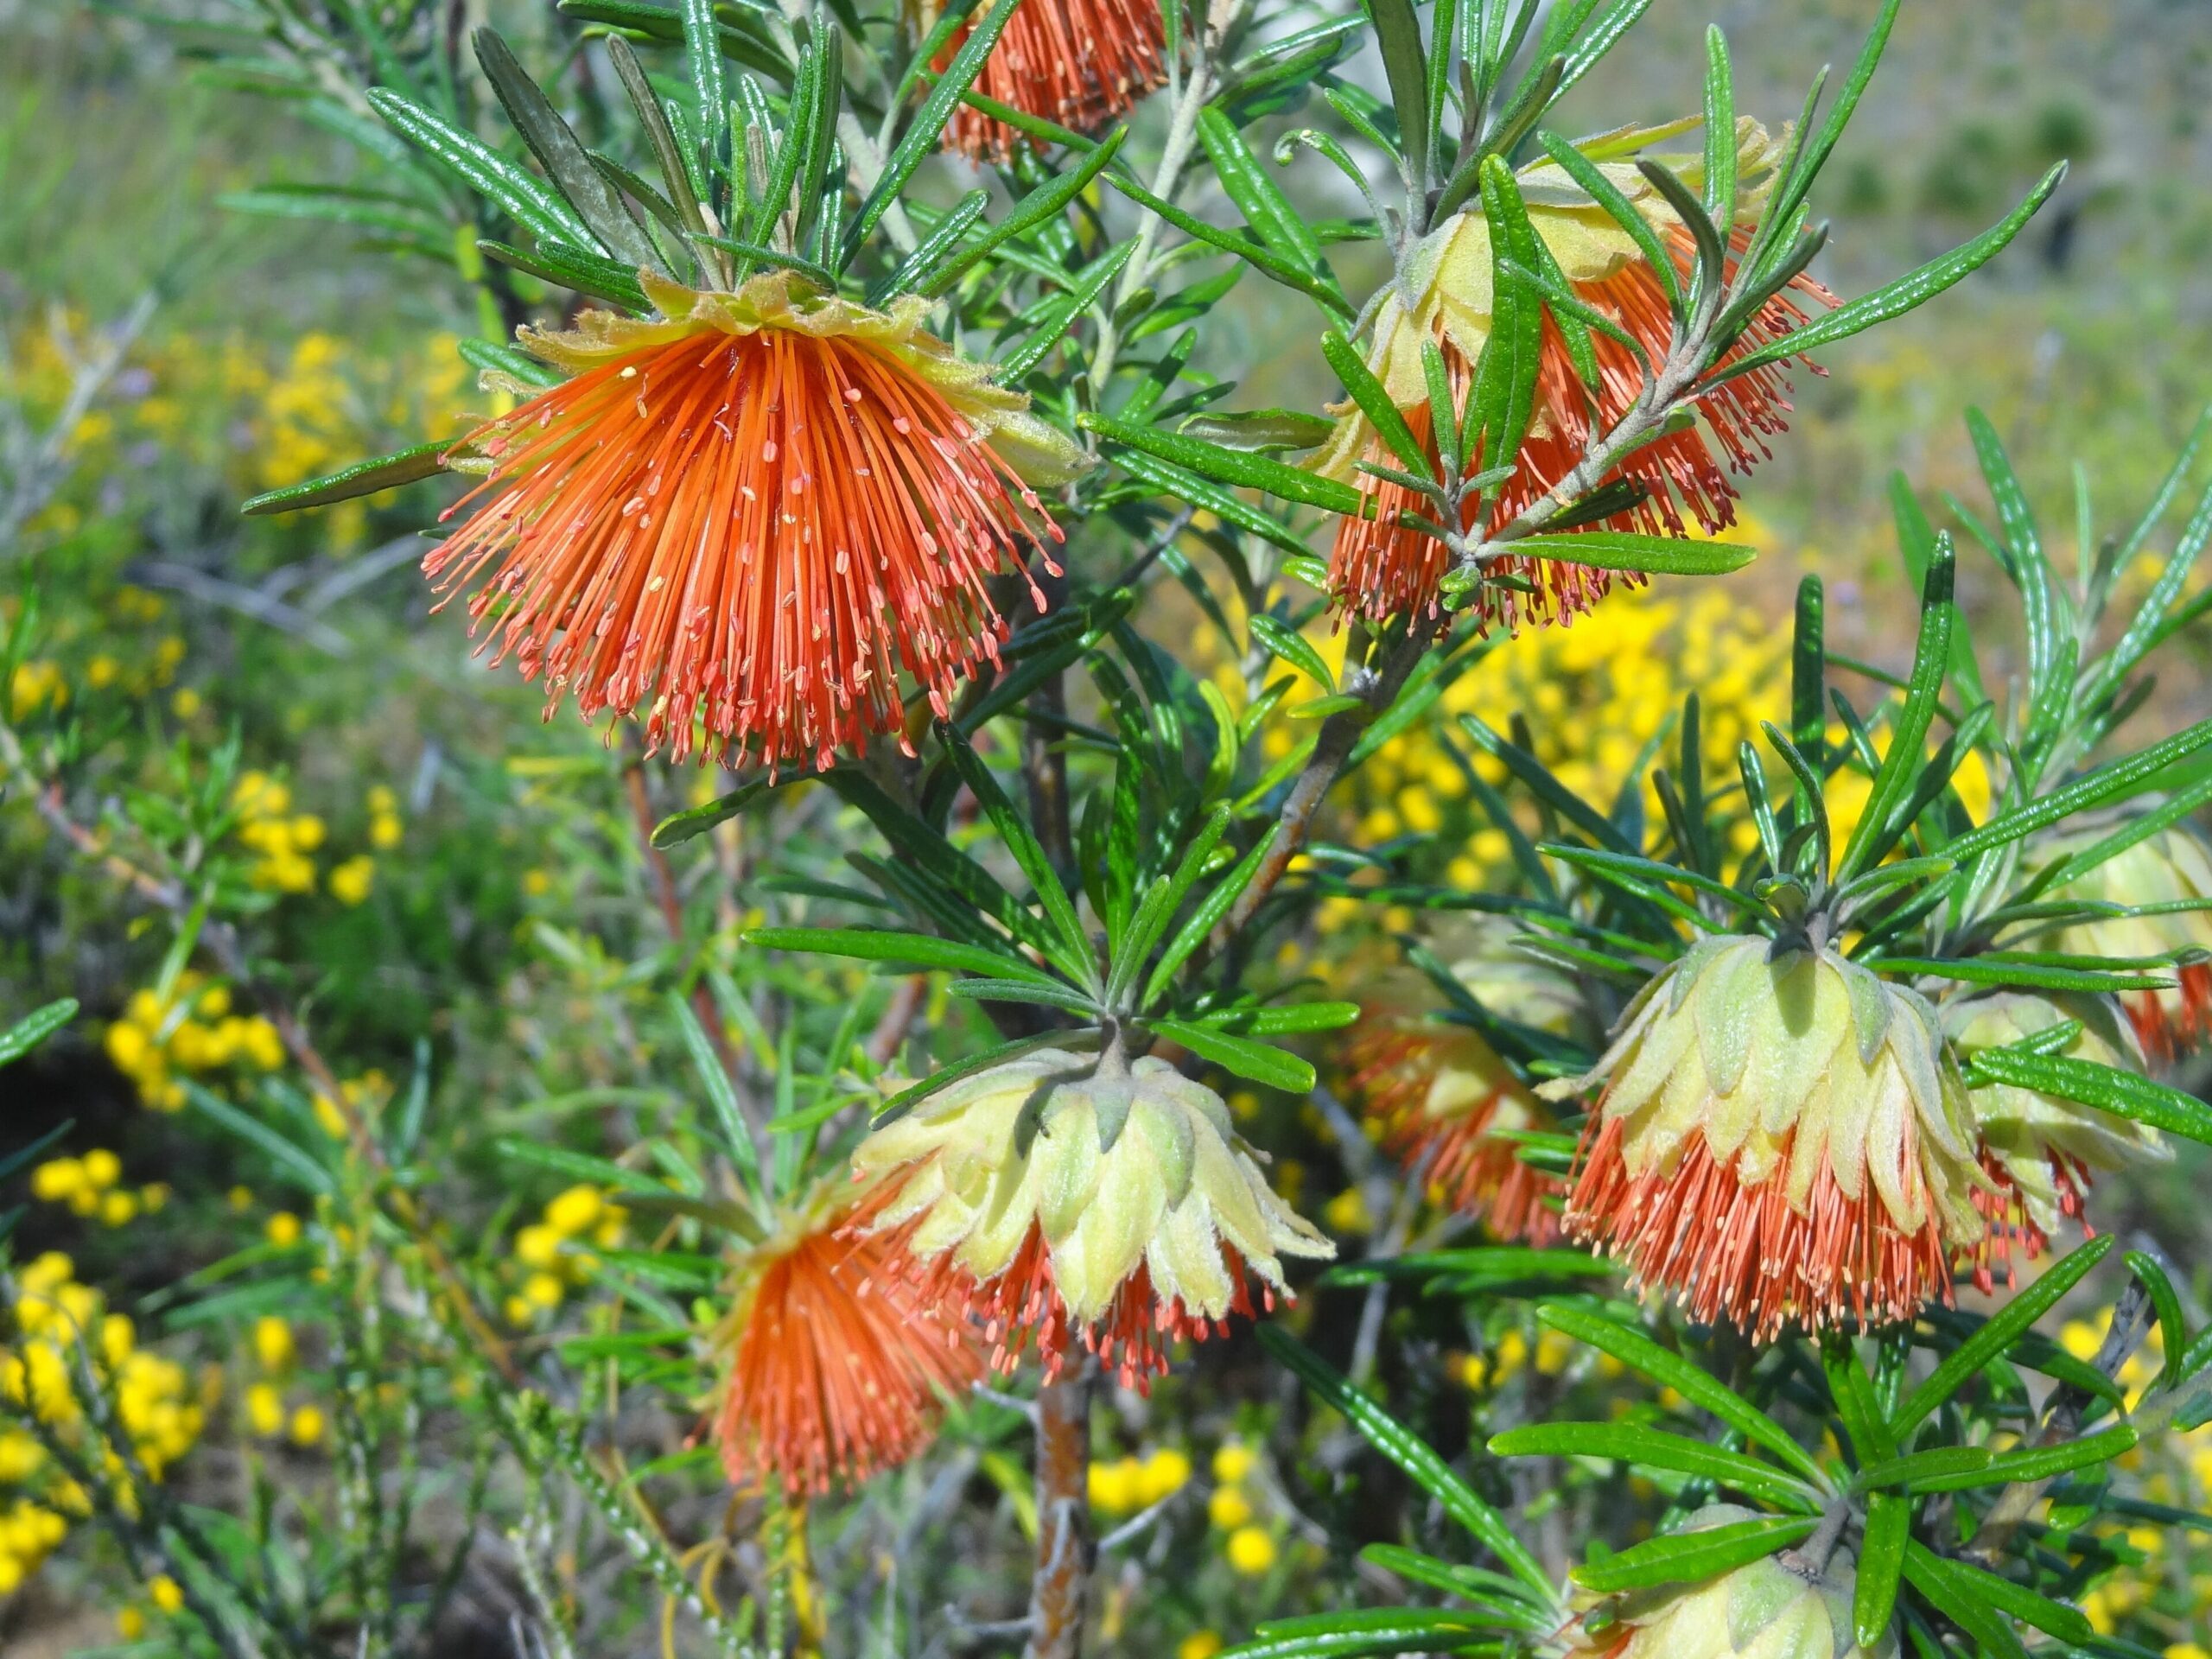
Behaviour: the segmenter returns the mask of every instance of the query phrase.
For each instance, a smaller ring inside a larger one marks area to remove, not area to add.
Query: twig
[[[334,658],[346,658],[353,651],[350,639],[311,614],[257,588],[233,582],[192,566],[165,561],[149,561],[133,565],[130,574],[143,586],[175,592],[223,607],[295,636]]]
[[[47,429],[33,441],[20,417],[10,412],[4,437],[10,478],[0,500],[0,549],[12,555],[21,551],[16,540],[22,530],[45,506],[71,473],[69,449],[77,430],[155,312],[157,296],[151,291],[141,295],[122,318],[102,332],[100,345],[73,365],[70,389]],[[68,332],[57,307],[52,328],[58,338],[67,341]]]
[[[1032,1592],[1027,1659],[1079,1659],[1094,1548],[1089,1535],[1090,1398],[1092,1369],[1086,1360],[1039,1387],[1036,1408],[1038,1548]]]

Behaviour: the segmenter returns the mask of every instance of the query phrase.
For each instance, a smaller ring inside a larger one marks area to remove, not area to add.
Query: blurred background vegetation
[[[60,707],[142,735],[140,775],[111,780],[118,793],[219,788],[227,847],[258,911],[254,946],[364,1097],[386,1102],[414,1087],[420,1042],[435,1048],[437,1149],[476,1193],[455,1220],[510,1249],[502,1312],[520,1332],[544,1327],[582,1272],[529,1229],[619,1244],[620,1220],[550,1175],[520,1182],[491,1150],[508,1133],[632,1143],[671,1103],[671,1072],[638,1021],[666,981],[660,874],[640,851],[636,823],[713,794],[712,772],[649,780],[573,720],[539,726],[536,692],[480,671],[456,626],[432,626],[416,565],[437,485],[284,521],[242,521],[240,499],[459,426],[484,403],[452,342],[486,326],[450,260],[344,255],[353,233],[234,212],[225,203],[286,181],[345,176],[357,153],[336,136],[196,73],[172,34],[116,5],[0,0],[0,432],[16,475],[54,481],[0,556],[36,550],[42,652],[0,688],[19,721]],[[1886,480],[1902,468],[1927,502],[1980,494],[1960,411],[1989,410],[2051,525],[2069,522],[2078,467],[2107,530],[2146,499],[2200,412],[2212,346],[2212,34],[2202,0],[2014,0],[1911,5],[1831,176],[1833,286],[1856,292],[1989,223],[2059,156],[2075,163],[2061,194],[2014,250],[1955,297],[1833,352],[1827,378],[1799,377],[1792,435],[1748,488],[1743,534],[1764,556],[1739,576],[1614,601],[1571,630],[1516,641],[1460,683],[1453,707],[1525,706],[1562,778],[1608,796],[1665,703],[1704,687],[1718,753],[1784,700],[1781,619],[1801,573],[1827,578],[1835,648],[1902,668],[1915,613],[1893,550]],[[154,1315],[185,1274],[234,1254],[243,1232],[280,1258],[315,1218],[255,1162],[181,1116],[186,1084],[235,1095],[280,1064],[265,1020],[187,976],[156,995],[163,943],[117,906],[110,876],[72,858],[18,798],[0,808],[0,1018],[69,993],[88,1017],[34,1061],[0,1071],[0,1151],[67,1118],[77,1176],[54,1178],[25,1222],[18,1255],[67,1250],[82,1280]],[[1160,1653],[1262,1605],[1295,1605],[1288,1546],[1320,1534],[1198,1382],[1178,1377],[1128,1417],[1095,1477],[1101,1510],[1124,1516],[1210,1472],[1217,1552],[1173,1598],[1131,1602],[1130,1652]],[[1659,0],[1631,42],[1572,95],[1567,130],[1682,113],[1708,20],[1723,24],[1737,54],[1738,107],[1779,124],[1815,63],[1851,56],[1873,0]],[[328,1429],[314,1349],[295,1350],[282,1298],[226,1306],[220,1370],[148,1382],[193,1427],[220,1421],[309,1491]],[[1449,867],[1466,877],[1503,861],[1503,836],[1477,833],[1446,768],[1410,739],[1345,798],[1370,838],[1446,831]],[[77,1565],[0,1604],[0,1648],[29,1655],[86,1650],[143,1631],[149,1610]],[[1203,347],[1215,368],[1259,364],[1239,402],[1312,408],[1334,392],[1308,340],[1283,338],[1264,290],[1250,283],[1217,312]],[[772,1087],[785,1023],[818,1046],[859,981],[799,988],[762,969],[732,1033]],[[1357,1157],[1319,1125],[1279,1185],[1348,1241],[1376,1225]],[[2212,1230],[2181,1165],[2104,1210],[2119,1229],[2149,1222],[2177,1253]],[[1529,1329],[1433,1386],[1574,1386]],[[993,1548],[948,1530],[914,1573],[987,1620]],[[958,1473],[1020,1501],[1020,1436],[978,1405]],[[2177,643],[2139,737],[2207,711],[2202,640]],[[85,361],[111,345],[119,365],[62,454],[38,451]],[[695,862],[677,902],[720,906],[732,923],[763,898]],[[821,1572],[856,1575],[901,1535],[890,1519],[838,1539]],[[826,791],[802,790],[784,807],[776,835],[800,849],[837,816]],[[522,42],[548,35],[550,6],[480,0],[468,10]],[[1984,562],[1961,569],[1967,609],[1999,578]],[[1984,669],[2004,673],[2015,642],[1981,632]],[[654,1432],[674,1455],[695,1426],[664,1411]],[[715,844],[726,875],[757,855],[734,834]],[[1240,1338],[1215,1370],[1264,1363]],[[1240,1111],[1313,1111],[1242,1096]]]

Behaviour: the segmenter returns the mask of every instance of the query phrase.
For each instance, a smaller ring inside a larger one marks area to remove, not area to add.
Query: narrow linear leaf
[[[1570,1576],[1582,1589],[1600,1594],[1677,1582],[1712,1579],[1766,1557],[1808,1537],[1819,1522],[1813,1517],[1769,1516],[1750,1521],[1661,1536],[1573,1569]]]
[[[415,446],[391,454],[365,461],[326,477],[265,493],[249,499],[239,510],[246,516],[264,516],[302,511],[379,493],[433,477],[445,471],[443,458],[457,441],[449,439]]]
[[[1909,312],[1963,280],[2003,250],[2042,207],[2066,174],[2063,162],[2052,168],[2012,214],[1969,243],[1877,290],[1822,315],[1807,327],[1726,361],[1702,382],[1707,389],[1780,360],[1813,351]]]
[[[1431,1448],[1363,1393],[1277,1325],[1259,1325],[1256,1335],[1274,1357],[1295,1372],[1316,1395],[1343,1415],[1364,1437],[1442,1506],[1445,1512],[1488,1547],[1544,1607],[1554,1605],[1554,1589],[1548,1574],[1529,1550],[1515,1535],[1501,1514],[1477,1494]]]

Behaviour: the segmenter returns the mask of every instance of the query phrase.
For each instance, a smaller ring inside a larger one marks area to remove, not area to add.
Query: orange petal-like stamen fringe
[[[880,1207],[882,1194],[852,1214],[824,1224],[763,1270],[733,1355],[714,1430],[732,1482],[748,1486],[774,1476],[792,1496],[825,1491],[836,1480],[856,1482],[914,1456],[935,1433],[942,1395],[963,1393],[984,1375],[981,1351],[965,1325],[918,1295],[906,1243],[911,1227],[866,1234],[854,1225]]]
[[[2160,1066],[2171,1065],[2180,1054],[2200,1046],[2212,1037],[2212,964],[2199,963],[2182,966],[2177,970],[2177,989],[2166,992],[2145,992],[2125,997],[2123,1005],[2146,1056]],[[2170,1010],[2162,998],[2171,998],[2175,1006]]]
[[[2016,1244],[2021,1259],[2031,1262],[2048,1251],[2050,1238],[2031,1217],[2016,1182],[1994,1156],[1985,1149],[1980,1162],[1997,1191],[1976,1190],[1972,1197],[1976,1208],[1988,1224],[1987,1231],[1967,1259],[1976,1287],[1986,1294],[1993,1291],[1997,1268],[2001,1268],[2008,1287],[2018,1287],[2013,1254]],[[2085,1198],[2094,1179],[2086,1164],[2053,1148],[2047,1154],[2062,1214],[2081,1224],[2086,1239],[2097,1236],[2085,1217]]]
[[[1626,458],[1605,480],[1641,483],[1648,493],[1639,505],[1601,523],[1614,529],[1685,535],[1684,506],[1709,534],[1734,524],[1736,489],[1707,441],[1705,428],[1717,439],[1728,468],[1742,474],[1772,454],[1764,439],[1786,429],[1788,378],[1771,364],[1726,382],[1696,400],[1704,423],[1646,444]],[[1626,347],[1600,333],[1591,336],[1600,375],[1595,408],[1548,311],[1542,324],[1535,422],[1519,453],[1516,474],[1502,487],[1484,530],[1500,529],[1555,486],[1582,458],[1592,442],[1626,414],[1644,385],[1644,371]],[[1375,518],[1341,520],[1332,563],[1331,589],[1351,610],[1370,619],[1434,608],[1449,555],[1441,541],[1399,522],[1402,511],[1433,516],[1435,508],[1402,486],[1363,473],[1357,487],[1377,504]],[[1483,621],[1511,631],[1531,620],[1565,620],[1594,605],[1612,586],[1613,573],[1583,566],[1513,556],[1490,568],[1530,582],[1536,592],[1485,586],[1480,601]],[[1649,267],[1637,260],[1601,281],[1575,285],[1578,296],[1611,317],[1659,362],[1671,339],[1672,319],[1662,288]],[[1779,295],[1761,308],[1720,361],[1723,365],[1782,336],[1806,321],[1802,308]],[[1465,403],[1472,368],[1446,338],[1439,338],[1458,402]],[[1437,454],[1426,404],[1402,411],[1433,461]],[[1688,231],[1670,226],[1667,236],[1679,267],[1688,270],[1691,247]],[[1834,305],[1836,298],[1811,278],[1800,276],[1792,285],[1817,304]],[[1397,468],[1403,462],[1377,438],[1363,459]],[[1480,510],[1471,501],[1462,527],[1474,532]]]
[[[1349,1088],[1382,1126],[1384,1147],[1410,1172],[1427,1156],[1427,1179],[1441,1189],[1447,1206],[1469,1218],[1483,1220],[1494,1236],[1545,1246],[1560,1233],[1557,1200],[1565,1192],[1564,1183],[1520,1160],[1513,1142],[1495,1138],[1489,1130],[1507,1090],[1502,1086],[1449,1120],[1430,1117],[1423,1109],[1441,1044],[1434,1036],[1377,1026],[1357,1031],[1347,1045]]]
[[[1803,1215],[1790,1207],[1785,1192],[1789,1147],[1784,1143],[1769,1179],[1750,1186],[1737,1179],[1735,1162],[1716,1163],[1701,1136],[1694,1135],[1669,1168],[1662,1160],[1631,1177],[1622,1157],[1623,1122],[1618,1117],[1586,1129],[1563,1224],[1567,1236],[1626,1262],[1637,1286],[1663,1287],[1700,1324],[1727,1319],[1760,1343],[1792,1324],[1818,1329],[1853,1322],[1862,1326],[1909,1319],[1931,1300],[1951,1300],[1950,1254],[1934,1216],[1909,1234],[1897,1226],[1869,1181],[1855,1200],[1843,1194],[1824,1155]],[[1919,1180],[1910,1137],[1900,1173],[1909,1184]]]
[[[945,397],[882,347],[859,339],[767,329],[747,335],[702,332],[588,369],[462,442],[493,461],[491,476],[452,512],[476,505],[474,516],[424,563],[442,595],[473,584],[496,564],[469,604],[470,616],[530,679],[545,677],[550,715],[571,689],[583,716],[647,705],[645,741],[682,760],[702,735],[709,753],[757,746],[760,762],[830,765],[835,749],[880,732],[904,734],[900,669],[918,679],[941,714],[948,689],[997,651],[1007,627],[984,584],[998,570],[1020,568],[1033,535],[1014,502],[1038,503]]]
[[[994,1369],[1010,1375],[1033,1340],[1048,1380],[1058,1377],[1077,1347],[1094,1355],[1121,1386],[1148,1394],[1152,1378],[1168,1370],[1170,1348],[1179,1340],[1200,1341],[1229,1332],[1228,1318],[1215,1321],[1188,1311],[1179,1299],[1160,1300],[1143,1263],[1122,1283],[1103,1316],[1089,1326],[1074,1326],[1059,1293],[1042,1229],[1034,1224],[1007,1268],[988,1282],[979,1282],[957,1264],[950,1251],[920,1265],[917,1281],[923,1300],[935,1306],[958,1310],[981,1327]],[[1229,1312],[1249,1318],[1255,1313],[1242,1254],[1224,1241],[1220,1245],[1224,1264],[1236,1288]],[[1261,1306],[1274,1308],[1274,1289],[1262,1282]]]
[[[1164,21],[1157,0],[1032,0],[1016,9],[977,78],[974,90],[991,99],[1079,132],[1094,131],[1126,111],[1166,80]],[[1004,162],[1030,139],[1009,125],[964,104],[957,106],[946,129],[945,147],[980,160]],[[942,73],[966,35],[965,29],[957,33],[932,67]]]

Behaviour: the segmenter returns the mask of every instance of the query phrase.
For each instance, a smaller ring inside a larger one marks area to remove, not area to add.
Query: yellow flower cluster
[[[9,720],[21,722],[49,705],[57,712],[67,706],[70,690],[59,665],[51,660],[35,659],[19,663],[10,677],[7,709]]]
[[[1576,1343],[1563,1332],[1548,1328],[1540,1331],[1533,1345],[1523,1331],[1511,1327],[1502,1333],[1485,1352],[1462,1356],[1451,1367],[1463,1385],[1474,1392],[1502,1387],[1523,1370],[1533,1368],[1538,1375],[1554,1377],[1563,1374],[1574,1356]],[[1609,1375],[1618,1375],[1621,1369],[1617,1360],[1604,1366]]]
[[[255,486],[261,489],[281,488],[329,473],[359,458],[372,441],[394,431],[449,432],[482,400],[453,334],[431,336],[416,359],[349,361],[346,341],[334,335],[312,331],[296,339],[282,364],[267,368],[240,352],[226,365],[231,387],[258,405],[250,424]],[[332,509],[329,534],[340,547],[359,539],[366,524],[365,504],[352,501]]]
[[[149,1599],[158,1611],[166,1616],[175,1616],[185,1605],[184,1592],[176,1580],[167,1574],[159,1574],[148,1581],[146,1587]],[[118,1635],[125,1642],[137,1643],[147,1635],[148,1623],[144,1611],[136,1605],[126,1605],[117,1613]]]
[[[111,477],[123,469],[129,453],[146,444],[220,474],[228,493],[249,494],[304,481],[392,446],[398,435],[449,435],[503,400],[481,395],[451,333],[432,335],[413,352],[353,359],[342,338],[312,331],[276,352],[240,333],[218,341],[184,333],[137,342],[103,403],[82,417],[68,436],[79,480]],[[67,402],[74,372],[71,340],[81,340],[90,323],[81,313],[70,313],[59,330],[25,328],[0,356],[0,394],[25,407],[36,424],[52,420]],[[79,531],[94,508],[87,494],[65,492],[29,526],[35,532],[65,535]],[[323,536],[340,547],[359,541],[367,524],[366,504],[354,500],[328,509]]]
[[[117,1153],[98,1147],[79,1157],[65,1156],[40,1164],[32,1171],[31,1187],[34,1197],[41,1202],[65,1205],[77,1216],[96,1219],[111,1229],[125,1226],[143,1214],[158,1211],[165,1205],[171,1192],[165,1183],[153,1183],[132,1191],[121,1185],[122,1165]]]
[[[611,1203],[601,1188],[582,1183],[567,1189],[546,1205],[538,1221],[520,1230],[516,1236],[511,1271],[518,1281],[518,1288],[505,1299],[504,1311],[510,1323],[520,1328],[559,1307],[571,1291],[588,1281],[599,1265],[591,1248],[611,1249],[620,1246],[627,1212]]]
[[[365,1118],[389,1099],[391,1092],[391,1080],[380,1069],[372,1068],[356,1077],[340,1082],[340,1093],[344,1105],[356,1117]],[[346,1112],[337,1101],[319,1091],[312,1098],[312,1108],[319,1128],[333,1140],[346,1140],[349,1134]]]
[[[263,772],[253,770],[242,775],[232,788],[232,804],[240,816],[235,832],[237,839],[260,855],[251,878],[256,887],[281,893],[295,893],[314,891],[317,872],[310,855],[322,845],[327,836],[324,821],[313,814],[292,814],[290,789]]]
[[[250,1346],[259,1376],[245,1392],[244,1408],[247,1427],[262,1440],[285,1436],[302,1449],[320,1444],[327,1426],[322,1408],[308,1402],[288,1408],[284,1385],[298,1359],[296,1338],[289,1325],[279,1316],[267,1314],[257,1319],[251,1331]]]
[[[182,1365],[137,1346],[135,1328],[128,1316],[105,1311],[99,1292],[74,1280],[74,1263],[60,1253],[47,1253],[16,1274],[11,1346],[0,1346],[0,1401],[71,1448],[74,1456],[112,1483],[118,1508],[137,1514],[136,1472],[158,1483],[201,1435],[205,1414]],[[0,1430],[0,1485],[14,1491],[0,1516],[0,1596],[20,1587],[67,1535],[70,1519],[91,1513],[89,1495],[51,1459],[40,1438],[27,1427]],[[99,1391],[102,1412],[121,1432],[129,1451],[108,1440],[79,1389],[88,1373]]]
[[[1208,1522],[1223,1537],[1224,1554],[1232,1570],[1243,1576],[1257,1577],[1269,1571],[1280,1556],[1274,1533],[1258,1521],[1248,1483],[1259,1465],[1255,1452],[1242,1442],[1230,1440],[1217,1447],[1210,1467],[1216,1484],[1208,1499]]]
[[[145,589],[127,585],[116,589],[99,611],[65,611],[44,620],[40,637],[42,645],[61,654],[33,658],[19,663],[0,689],[0,720],[20,723],[42,712],[58,715],[71,707],[80,692],[142,698],[171,681],[188,652],[184,639],[172,633],[149,640],[129,638],[167,615],[167,603]],[[20,601],[12,595],[0,598],[0,632],[14,624],[20,613]]]
[[[123,1017],[110,1026],[104,1040],[111,1059],[137,1086],[143,1102],[156,1109],[171,1113],[182,1109],[186,1095],[178,1074],[198,1076],[238,1067],[272,1072],[284,1063],[283,1042],[273,1024],[263,1016],[234,1014],[228,988],[189,972],[181,975],[171,999],[164,1002],[150,988],[133,994]]]
[[[1685,600],[1641,590],[1617,594],[1570,626],[1530,629],[1498,645],[1445,691],[1431,720],[1385,747],[1351,779],[1358,836],[1368,842],[1477,826],[1447,872],[1453,884],[1470,888],[1495,883],[1510,871],[1510,849],[1506,834],[1479,812],[1460,770],[1438,741],[1440,732],[1451,734],[1463,754],[1469,747],[1457,734],[1457,716],[1472,713],[1503,732],[1512,710],[1526,714],[1538,759],[1576,796],[1607,810],[1623,783],[1694,689],[1700,695],[1700,747],[1709,777],[1732,777],[1738,746],[1765,720],[1782,716],[1787,699],[1788,642],[1758,609],[1732,599],[1725,588],[1707,584]],[[1485,783],[1502,788],[1509,776],[1501,762],[1476,754],[1473,767]],[[1736,831],[1738,853],[1747,849],[1756,833],[1747,819]],[[1658,799],[1646,781],[1646,810],[1656,817]]]
[[[232,789],[232,805],[239,816],[234,836],[258,856],[250,877],[257,887],[282,893],[304,893],[315,891],[319,874],[312,855],[324,846],[329,836],[324,819],[312,813],[294,813],[290,789],[263,771],[251,771],[241,775]],[[349,908],[365,902],[372,889],[376,860],[365,851],[333,865],[326,880],[330,894]],[[379,785],[367,791],[368,838],[372,847],[381,850],[398,846],[404,832],[394,793]]]
[[[1178,1449],[1160,1448],[1141,1459],[1133,1456],[1091,1463],[1087,1472],[1089,1497],[1091,1506],[1109,1517],[1134,1515],[1173,1495],[1188,1483],[1193,1469],[1188,1456]]]

